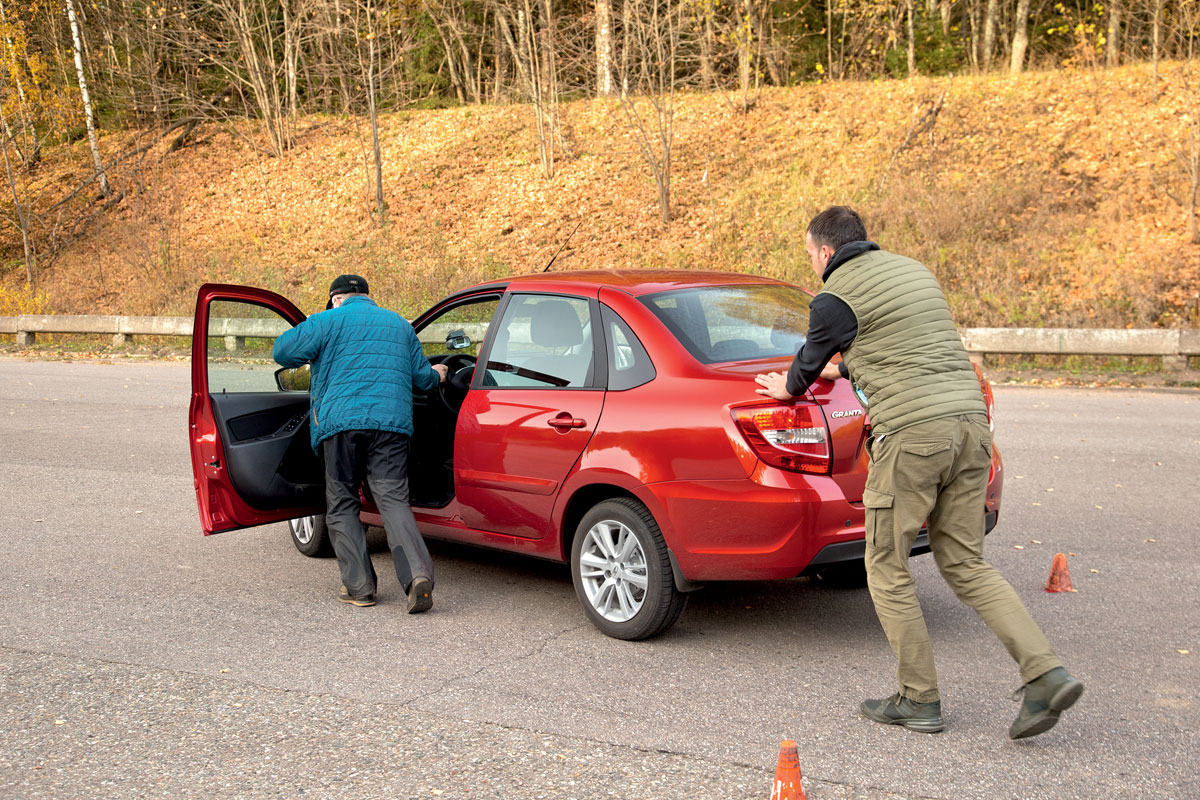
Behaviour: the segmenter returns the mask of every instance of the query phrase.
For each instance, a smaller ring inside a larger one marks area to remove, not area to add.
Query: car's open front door
[[[189,412],[190,450],[202,529],[208,534],[320,513],[324,510],[323,470],[310,445],[309,401],[307,367],[286,373],[278,381],[271,350],[276,337],[306,318],[288,299],[264,290],[235,285],[205,284],[198,292],[192,343],[192,394]]]

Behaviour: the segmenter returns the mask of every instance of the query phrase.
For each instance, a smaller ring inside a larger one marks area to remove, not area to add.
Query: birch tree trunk
[[[596,61],[596,91],[598,96],[611,96],[614,92],[614,87],[612,73],[612,17],[611,0],[595,0],[595,39]]]
[[[1013,38],[1010,65],[1010,75],[1018,75],[1023,71],[1025,56],[1028,45],[1028,21],[1030,6],[1030,0],[1018,0],[1016,15],[1014,21],[1015,30]]]
[[[89,95],[83,66],[81,39],[73,0],[66,0],[66,7],[74,44],[74,57],[78,80],[84,106],[89,142],[96,172],[99,178],[100,189],[104,197],[108,197],[112,194],[102,162],[99,151],[93,113]]]
[[[984,20],[983,49],[981,62],[983,71],[990,71],[995,48],[996,30],[997,26],[998,0],[987,0]]]

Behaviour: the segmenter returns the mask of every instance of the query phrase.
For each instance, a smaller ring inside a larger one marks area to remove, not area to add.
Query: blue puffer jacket
[[[423,354],[413,327],[395,312],[380,308],[366,295],[348,296],[339,307],[315,314],[275,339],[273,357],[283,367],[297,367],[311,362],[311,444],[317,451],[322,440],[346,430],[382,430],[412,435],[412,389],[427,391],[438,385],[439,377]]]

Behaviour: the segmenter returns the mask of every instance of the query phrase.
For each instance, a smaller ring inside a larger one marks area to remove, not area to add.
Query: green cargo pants
[[[983,560],[987,484],[992,452],[992,438],[987,421],[981,416],[958,416],[921,423],[874,440],[864,498],[866,509],[866,568],[869,589],[882,627],[898,659],[899,694],[918,703],[940,700],[932,649],[907,559],[920,529],[928,521],[930,546],[939,571],[960,600],[973,608],[1004,645],[1018,665],[1025,683],[1062,664],[1004,576]]]

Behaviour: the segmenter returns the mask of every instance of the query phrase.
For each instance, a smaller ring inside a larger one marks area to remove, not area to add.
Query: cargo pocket
[[[868,552],[872,550],[890,550],[894,548],[893,504],[895,499],[892,494],[865,487],[863,494],[863,502],[865,509],[865,534]]]
[[[924,457],[935,455],[941,452],[950,450],[952,446],[952,441],[948,439],[937,439],[939,440],[909,441],[905,441],[901,443],[901,449],[903,452]]]
[[[897,490],[910,491],[923,491],[927,488],[944,480],[951,463],[953,442],[949,439],[917,439],[899,442],[900,453],[893,472]]]

